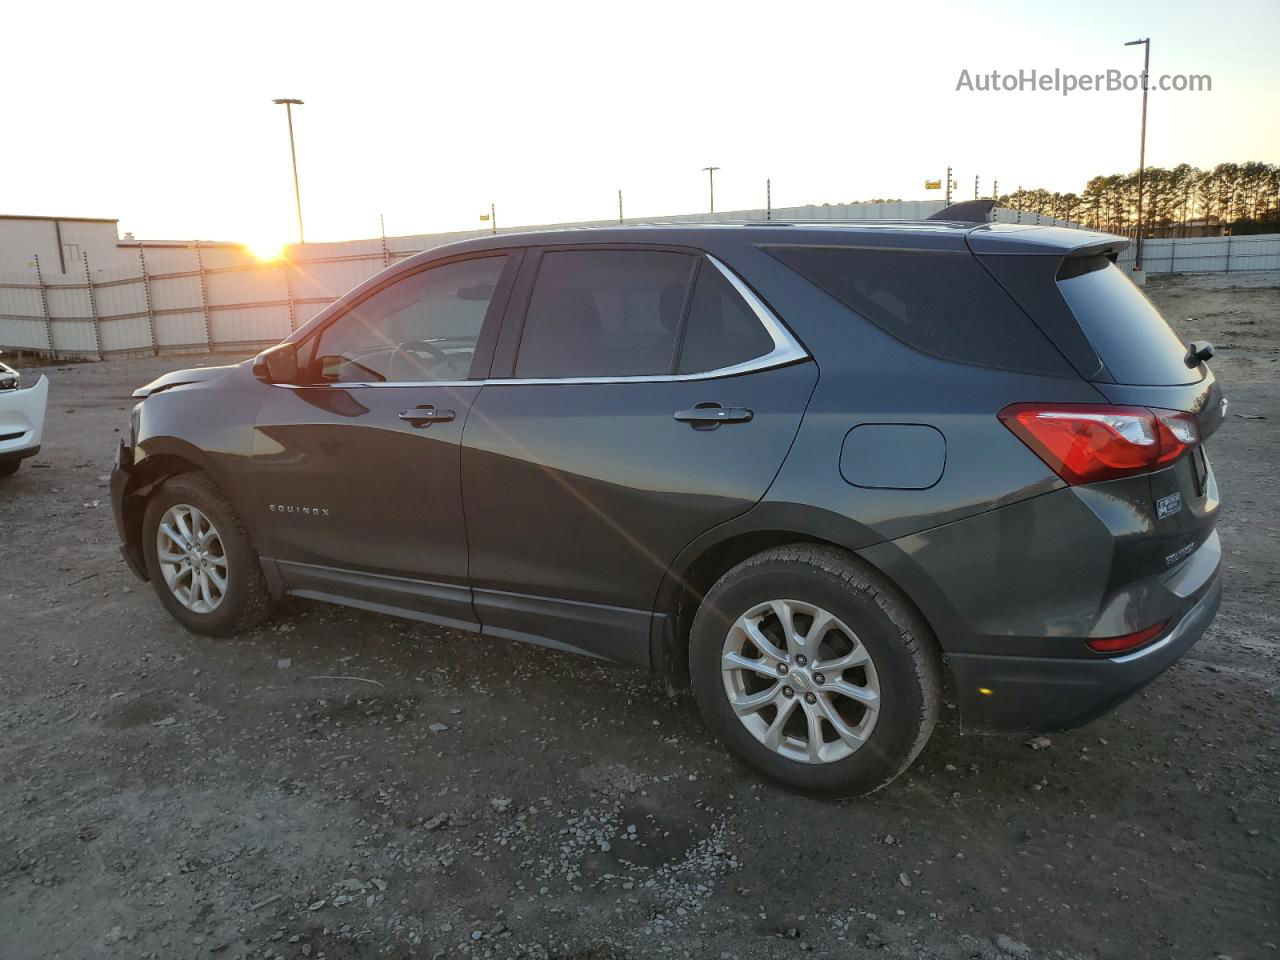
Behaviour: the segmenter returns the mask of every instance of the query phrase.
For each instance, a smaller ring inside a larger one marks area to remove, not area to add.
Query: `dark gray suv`
[[[877,790],[903,771],[928,741],[949,681],[965,730],[1031,730],[1079,725],[1116,704],[1172,663],[1204,632],[1219,605],[1218,493],[1202,444],[1223,421],[1226,402],[1206,363],[1209,345],[1185,344],[1113,262],[1126,240],[1093,232],[942,220],[929,222],[785,223],[627,227],[497,236],[429,250],[376,275],[250,363],[170,373],[144,388],[112,479],[113,503],[127,561],[178,621],[195,632],[223,636],[254,627],[282,594],[309,597],[638,665],[691,685],[708,724],[732,751],[763,773],[793,787],[839,795]]]

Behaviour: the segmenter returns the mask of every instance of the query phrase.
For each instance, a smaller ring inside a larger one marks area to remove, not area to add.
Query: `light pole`
[[[276,105],[285,104],[287,113],[295,192],[295,198],[299,231],[299,243],[305,243],[296,156],[296,152],[291,110],[293,105],[303,105],[303,100],[291,98],[279,98],[272,101]]]
[[[1142,104],[1140,146],[1140,163],[1138,175],[1137,220],[1137,234],[1134,272],[1142,270],[1144,177],[1145,169],[1145,139],[1147,112],[1148,84],[1150,51],[1150,37],[1125,43],[1126,46],[1144,45],[1144,65],[1142,75]]]
[[[710,213],[714,214],[714,172],[720,169],[718,166],[709,166],[702,169],[709,174],[710,206]]]

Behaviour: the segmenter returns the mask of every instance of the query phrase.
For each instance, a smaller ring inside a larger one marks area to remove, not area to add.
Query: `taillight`
[[[1137,632],[1117,637],[1093,638],[1086,640],[1087,645],[1095,652],[1113,654],[1135,649],[1145,645],[1163,632],[1169,621],[1165,621]]]
[[[1096,404],[1060,404],[1020,403],[1005,407],[998,415],[1001,421],[1066,482],[1073,485],[1085,484],[1148,472],[1173,461],[1199,442],[1198,423],[1192,415],[1183,412]]]

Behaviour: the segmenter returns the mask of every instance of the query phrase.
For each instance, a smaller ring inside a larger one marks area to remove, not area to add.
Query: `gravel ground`
[[[960,738],[951,710],[914,769],[880,795],[854,803],[808,800],[759,782],[712,743],[687,698],[671,701],[651,677],[583,659],[319,604],[288,603],[267,628],[232,642],[186,635],[118,559],[105,479],[117,430],[126,428],[130,389],[160,372],[215,358],[167,358],[54,367],[44,451],[0,487],[0,615],[5,647],[0,683],[0,957],[216,958],[497,957],[560,958],[708,957],[1071,958],[1280,958],[1280,790],[1277,467],[1280,462],[1280,276],[1266,277],[1154,280],[1150,293],[1188,336],[1215,342],[1233,416],[1209,446],[1226,505],[1220,527],[1226,550],[1226,603],[1208,636],[1160,680],[1109,716],[1034,749],[1021,738]]]

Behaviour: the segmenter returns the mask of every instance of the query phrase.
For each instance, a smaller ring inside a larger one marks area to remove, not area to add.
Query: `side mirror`
[[[299,377],[297,346],[291,342],[284,342],[265,350],[256,357],[252,367],[254,375],[264,382],[278,384],[295,384]]]

